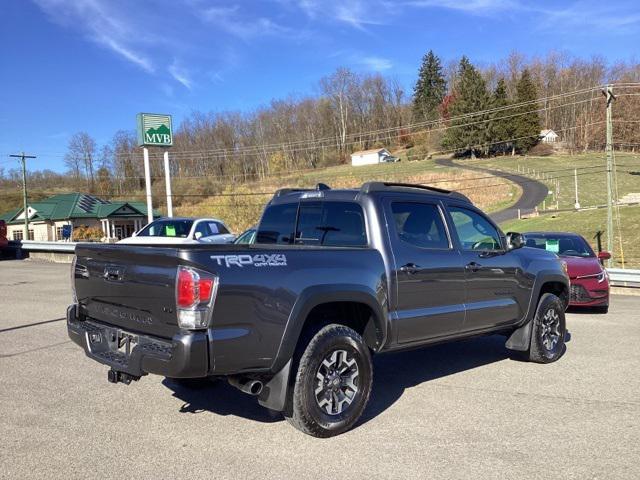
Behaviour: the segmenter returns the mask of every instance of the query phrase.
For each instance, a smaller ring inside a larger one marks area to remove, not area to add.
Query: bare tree
[[[87,132],[78,132],[71,137],[68,146],[68,150],[65,159],[65,163],[77,180],[84,176],[87,183],[87,189],[90,193],[94,191],[94,183],[95,179],[94,172],[94,163],[96,147],[96,142]]]

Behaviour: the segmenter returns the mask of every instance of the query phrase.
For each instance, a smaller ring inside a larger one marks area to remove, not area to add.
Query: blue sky
[[[636,1],[602,1],[446,0],[258,0],[251,1],[183,0],[3,0],[0,10],[0,167],[13,168],[6,155],[23,149],[39,156],[31,168],[60,170],[70,134],[83,130],[89,132],[100,144],[108,142],[117,129],[135,129],[135,115],[139,110],[173,114],[175,124],[192,111],[247,110],[284,96],[316,93],[319,78],[344,65],[361,72],[376,71],[395,78],[410,92],[422,54],[431,48],[446,61],[468,55],[474,63],[489,64],[517,49],[528,56],[543,56],[554,50],[582,57],[600,55],[611,61],[632,59],[640,42],[640,9]]]

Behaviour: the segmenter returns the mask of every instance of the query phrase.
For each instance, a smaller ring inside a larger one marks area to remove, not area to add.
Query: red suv
[[[583,237],[574,233],[550,232],[530,232],[523,234],[525,241],[525,246],[547,250],[555,253],[566,262],[571,284],[570,289],[570,306],[581,307],[591,307],[599,312],[607,313],[609,304],[609,279],[606,271],[601,264],[602,260],[611,258],[610,253],[605,251],[600,252],[596,255],[591,247]]]

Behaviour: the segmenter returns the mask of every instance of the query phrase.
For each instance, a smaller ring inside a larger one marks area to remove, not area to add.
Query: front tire
[[[528,356],[530,361],[538,363],[551,363],[558,360],[564,353],[566,348],[565,345],[566,325],[565,312],[563,304],[559,297],[550,293],[545,293],[540,297],[533,322],[531,341]]]
[[[368,402],[372,385],[372,363],[369,349],[357,332],[343,325],[331,324],[324,327],[315,334],[301,354],[295,378],[290,411],[285,413],[285,417],[294,427],[311,436],[325,438],[340,434],[348,430],[358,421]]]

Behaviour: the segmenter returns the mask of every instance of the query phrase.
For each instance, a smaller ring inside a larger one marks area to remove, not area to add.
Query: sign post
[[[172,204],[171,181],[170,175],[169,160],[169,154],[168,150],[165,150],[164,155],[164,162],[165,178],[166,188],[167,214],[169,218],[173,217]]]
[[[145,146],[143,149],[144,169],[145,179],[146,196],[147,210],[148,223],[151,223],[153,220],[153,212],[152,197],[151,186],[150,169],[148,148]]]
[[[143,113],[139,113],[137,116],[138,145],[143,147],[144,166],[148,217],[148,223],[153,222],[153,213],[150,171],[148,147],[152,146],[169,147],[173,144],[172,123],[171,115]],[[166,187],[168,216],[173,217],[169,165],[168,150],[164,151],[164,163]]]

